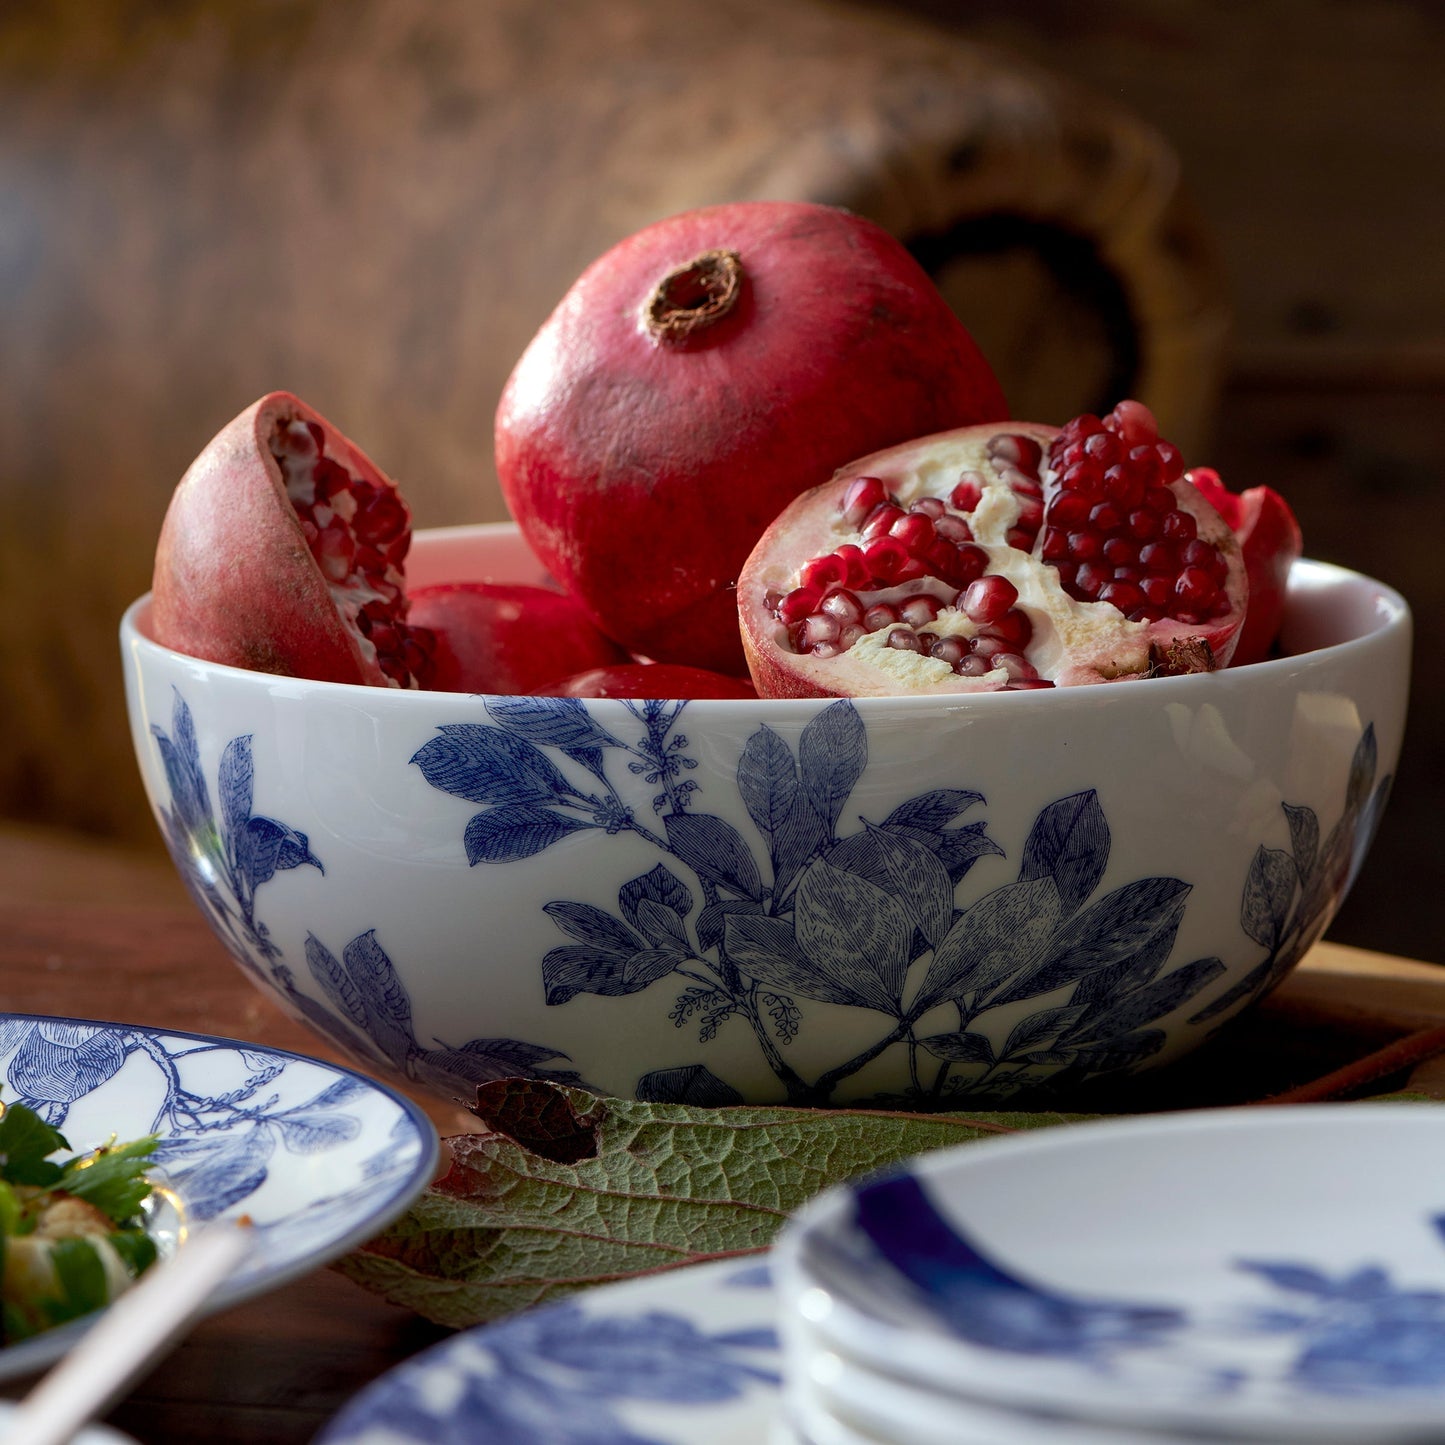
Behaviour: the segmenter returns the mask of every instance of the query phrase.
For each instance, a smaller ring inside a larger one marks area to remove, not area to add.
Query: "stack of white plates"
[[[1137,1445],[1186,1439],[1364,1445],[1445,1440],[1445,1110],[1430,1104],[1359,1104],[1196,1112],[1049,1129],[926,1156],[906,1169],[831,1190],[804,1209],[786,1230],[774,1260],[787,1423],[807,1445]]]

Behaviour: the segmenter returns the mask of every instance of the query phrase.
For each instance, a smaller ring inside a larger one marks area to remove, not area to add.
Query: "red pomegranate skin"
[[[473,582],[438,584],[412,589],[409,623],[434,633],[430,686],[436,690],[484,694],[533,694],[578,672],[627,661],[627,654],[591,624],[574,601],[560,593],[529,585]]]
[[[755,541],[787,502],[852,459],[921,434],[1008,415],[1000,385],[972,338],[905,247],[876,224],[841,209],[794,202],[743,202],[691,211],[654,224],[622,241],[585,270],[525,351],[504,389],[496,419],[496,463],[505,499],[534,551],[601,629],[637,655],[739,675],[745,672],[734,594],[737,577]],[[706,253],[730,252],[734,289],[714,307],[694,306],[693,273],[659,284]],[[648,304],[657,294],[674,305],[649,320]]]
[[[659,663],[655,664],[634,662],[588,670],[546,690],[543,695],[590,699],[754,699],[759,695],[749,680],[683,665]]]
[[[1302,532],[1292,509],[1280,494],[1268,486],[1251,487],[1237,494],[1230,491],[1214,469],[1202,467],[1190,470],[1189,478],[1218,511],[1239,539],[1249,582],[1249,601],[1232,665],[1237,666],[1267,659],[1272,653],[1282,623],[1289,572],[1302,553]]]
[[[387,685],[387,678],[339,613],[288,497],[280,468],[268,443],[277,424],[295,420],[319,424],[325,433],[328,453],[369,482],[395,492],[395,484],[329,422],[288,392],[267,393],[226,425],[195,459],[178,484],[163,522],[154,563],[150,628],[155,640],[180,652],[235,667],[331,682]]]

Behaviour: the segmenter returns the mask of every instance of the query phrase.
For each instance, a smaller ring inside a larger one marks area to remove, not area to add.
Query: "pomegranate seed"
[[[817,589],[821,592],[844,581],[846,568],[842,561],[833,553],[811,559],[803,565],[800,574],[800,585]]]
[[[1132,448],[1127,455],[1132,470],[1146,488],[1162,485],[1164,481],[1162,469],[1156,449],[1148,445]]]
[[[940,638],[932,644],[928,651],[930,656],[947,663],[950,668],[956,670],[958,663],[970,654],[967,642],[959,637],[950,636]]]
[[[1032,623],[1026,612],[1015,607],[1007,611],[987,628],[988,635],[995,636],[1008,643],[1017,651],[1022,651],[1032,638]]]
[[[1112,574],[1106,569],[1089,561],[1079,566],[1074,582],[1074,586],[1080,596],[1086,600],[1095,600],[1104,586],[1112,580]]]
[[[914,556],[926,553],[935,538],[933,523],[926,515],[919,513],[909,513],[901,516],[889,530],[889,535],[897,539]]]
[[[1061,562],[1069,558],[1070,554],[1068,533],[1061,526],[1050,526],[1045,529],[1043,537],[1042,556],[1045,561]]]
[[[895,538],[884,536],[873,542],[864,549],[864,560],[871,578],[885,584],[898,577],[909,559],[906,548]]]
[[[910,629],[902,627],[895,627],[888,635],[887,644],[890,648],[917,653],[923,650],[918,635]]]
[[[1115,427],[1122,440],[1131,447],[1146,444],[1152,445],[1158,438],[1158,428],[1152,413],[1144,404],[1136,400],[1126,399],[1120,401],[1114,408],[1109,419],[1115,423]]]
[[[884,603],[878,603],[869,607],[864,613],[863,624],[870,632],[878,630],[883,626],[897,624],[900,619],[898,610],[890,604]]]
[[[876,540],[886,535],[897,520],[906,515],[899,507],[890,502],[885,502],[877,507],[870,513],[861,529],[862,538],[866,541]]]
[[[1177,549],[1170,543],[1162,541],[1148,543],[1140,549],[1139,563],[1148,572],[1155,575],[1173,575],[1179,571],[1179,558]]]
[[[795,589],[782,598],[778,604],[775,613],[778,619],[786,624],[800,623],[816,610],[821,599],[821,589],[804,586]]]
[[[1007,578],[994,574],[974,580],[960,595],[956,603],[970,620],[980,627],[996,622],[1014,605],[1018,597],[1017,589]]]
[[[1202,617],[1208,617],[1218,610],[1221,599],[1219,590],[1212,578],[1202,568],[1186,567],[1180,574],[1174,586],[1174,594],[1176,605]]]
[[[1036,473],[1042,458],[1042,447],[1035,439],[1020,434],[1002,433],[991,438],[986,449],[991,458],[1011,464],[1025,471]]]
[[[1173,598],[1173,578],[1166,576],[1147,576],[1138,584],[1152,608],[1165,609]]]
[[[1092,527],[1103,533],[1116,531],[1123,524],[1123,513],[1115,502],[1106,500],[1093,507],[1089,514],[1088,519]]]
[[[839,588],[826,595],[821,604],[821,610],[842,623],[857,622],[861,620],[864,610],[856,595],[845,589]]]
[[[1163,482],[1171,482],[1177,480],[1184,474],[1184,464],[1182,454],[1176,446],[1169,442],[1160,440],[1156,445],[1155,452],[1160,464]]]
[[[1075,560],[1082,563],[1096,560],[1102,554],[1102,539],[1094,532],[1080,530],[1071,532],[1067,536],[1068,553]]]
[[[1196,537],[1197,527],[1193,516],[1181,510],[1176,510],[1163,517],[1162,537],[1175,542],[1188,542]]]
[[[1036,534],[1043,521],[1044,511],[1042,499],[1024,499],[1015,522],[1016,527],[1034,535]]]
[[[975,653],[971,653],[961,659],[955,666],[955,671],[958,675],[976,677],[983,676],[992,670],[991,662],[985,657]]]
[[[1038,680],[1039,675],[1036,669],[1022,656],[1013,652],[997,654],[994,659],[995,666],[1002,667],[1007,671],[1011,682],[1025,682]]]
[[[1043,485],[1037,479],[1017,472],[1011,472],[1008,478],[1010,486],[1013,492],[1020,496],[1035,498],[1043,498]]]
[[[1031,551],[1036,535],[1025,528],[1017,527],[1010,527],[1005,534],[1005,539],[1008,545],[1016,550],[1027,552]]]
[[[1139,504],[1144,495],[1147,483],[1132,466],[1115,465],[1107,469],[1104,479],[1104,486],[1107,493],[1115,502],[1121,511],[1126,512]]]
[[[814,656],[824,659],[832,658],[841,654],[844,649],[838,641],[827,641],[816,644],[811,650]]]
[[[802,633],[802,644],[805,649],[815,648],[819,643],[835,642],[841,633],[841,625],[837,619],[823,612],[815,612],[804,621]]]
[[[846,491],[840,509],[844,519],[850,527],[859,528],[873,511],[888,499],[886,489],[879,478],[868,476],[862,476],[854,479]]]
[[[961,585],[955,576],[957,569],[958,549],[955,544],[943,538],[938,538],[928,549],[925,556],[931,570],[934,575],[954,586]]]
[[[1128,514],[1127,523],[1129,534],[1139,542],[1145,542],[1156,539],[1160,534],[1162,523],[1159,513],[1142,506]]]
[[[1085,457],[1067,469],[1060,478],[1060,487],[1067,491],[1079,493],[1091,499],[1096,499],[1102,495],[1104,487],[1104,467],[1094,459]]]
[[[870,579],[862,548],[853,543],[841,544],[834,554],[842,564],[844,569],[843,584],[851,588],[865,587]]]
[[[945,513],[934,522],[936,535],[955,544],[965,543],[973,541],[974,535],[969,524],[964,518],[952,513]]]
[[[1162,514],[1171,512],[1177,508],[1177,500],[1171,490],[1166,486],[1150,486],[1146,491],[1142,501],[1144,506],[1150,510]]]
[[[972,653],[987,661],[991,670],[994,665],[993,659],[1000,654],[1012,652],[1014,648],[1004,639],[986,634],[981,634],[973,640]]]
[[[963,473],[950,494],[950,504],[961,511],[972,512],[982,499],[983,487],[983,478],[976,472],[968,471]]]
[[[898,606],[898,618],[915,628],[923,627],[935,620],[941,609],[941,604],[938,599],[928,594],[916,594],[906,599]]]
[[[1048,510],[1048,521],[1064,529],[1078,525],[1086,520],[1091,510],[1091,505],[1088,499],[1077,493],[1064,492],[1057,495]]]
[[[1084,453],[1093,458],[1106,468],[1115,464],[1121,460],[1124,453],[1117,437],[1110,433],[1101,431],[1087,438],[1084,444]]]
[[[1105,541],[1102,548],[1102,557],[1117,569],[1121,567],[1131,567],[1138,562],[1139,546],[1131,539],[1124,536],[1112,536]]]
[[[989,561],[988,554],[982,547],[966,544],[957,547],[957,556],[952,580],[956,582],[961,588],[985,574]]]
[[[867,630],[860,622],[850,622],[843,626],[838,641],[840,648],[844,650],[850,649],[866,634]]]
[[[1099,593],[1098,601],[1110,603],[1126,616],[1145,605],[1145,596],[1141,589],[1133,583],[1116,579],[1105,585]]]
[[[942,499],[931,496],[924,496],[914,501],[909,508],[909,513],[920,513],[936,522],[938,518],[944,515],[946,507]]]
[[[334,524],[324,527],[312,548],[313,555],[325,576],[332,582],[343,583],[352,572],[355,556],[355,540],[343,525]]]

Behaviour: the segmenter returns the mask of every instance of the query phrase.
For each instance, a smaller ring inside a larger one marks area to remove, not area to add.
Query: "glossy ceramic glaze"
[[[159,823],[199,904],[255,982],[370,1067],[389,1067],[450,1097],[485,1079],[517,1074],[576,1081],[610,1093],[671,1101],[934,1104],[1054,1093],[1177,1058],[1278,982],[1327,925],[1362,861],[1389,788],[1405,721],[1410,632],[1407,607],[1389,588],[1335,567],[1301,562],[1292,581],[1285,658],[1223,673],[1030,693],[840,701],[593,702],[388,691],[247,673],[181,656],[147,640],[145,598],[127,612],[121,638],[136,753]],[[411,580],[540,580],[513,528],[497,526],[418,534]]]

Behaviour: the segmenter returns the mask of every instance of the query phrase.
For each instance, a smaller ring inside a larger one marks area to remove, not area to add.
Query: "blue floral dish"
[[[1338,568],[1301,562],[1292,578],[1286,636],[1294,655],[1219,673],[1033,692],[861,699],[637,701],[463,695],[317,683],[207,664],[150,642],[143,598],[121,628],[134,744],[152,806],[180,873],[220,938],[257,984],[355,1058],[453,1097],[503,1075],[553,1079],[652,1101],[947,1108],[990,1100],[1067,1098],[1084,1083],[1127,1076],[1181,1057],[1274,987],[1323,932],[1359,870],[1384,808],[1403,733],[1409,666],[1410,614],[1390,589]],[[538,580],[512,527],[417,535],[412,580]]]
[[[0,1016],[0,1101],[24,1103],[58,1128],[81,1154],[114,1138],[159,1135],[154,1178],[164,1187],[149,1225],[163,1252],[183,1248],[186,1228],[212,1219],[245,1214],[253,1222],[255,1243],[246,1260],[211,1302],[216,1310],[271,1289],[332,1260],[382,1231],[420,1194],[432,1177],[438,1156],[437,1134],[424,1113],[406,1098],[346,1068],[257,1045],[124,1024],[12,1014]],[[27,1375],[59,1358],[87,1325],[83,1319],[0,1351],[0,1381]]]
[[[910,1167],[828,1191],[792,1220],[775,1252],[788,1368],[804,1374],[821,1352],[842,1358],[853,1371],[931,1398],[942,1418],[952,1401],[1058,1413],[1098,1425],[1260,1439],[1385,1443],[1436,1437],[1445,1407],[1445,1111],[1429,1104],[1363,1104],[1210,1111],[1078,1125],[926,1155]]]

